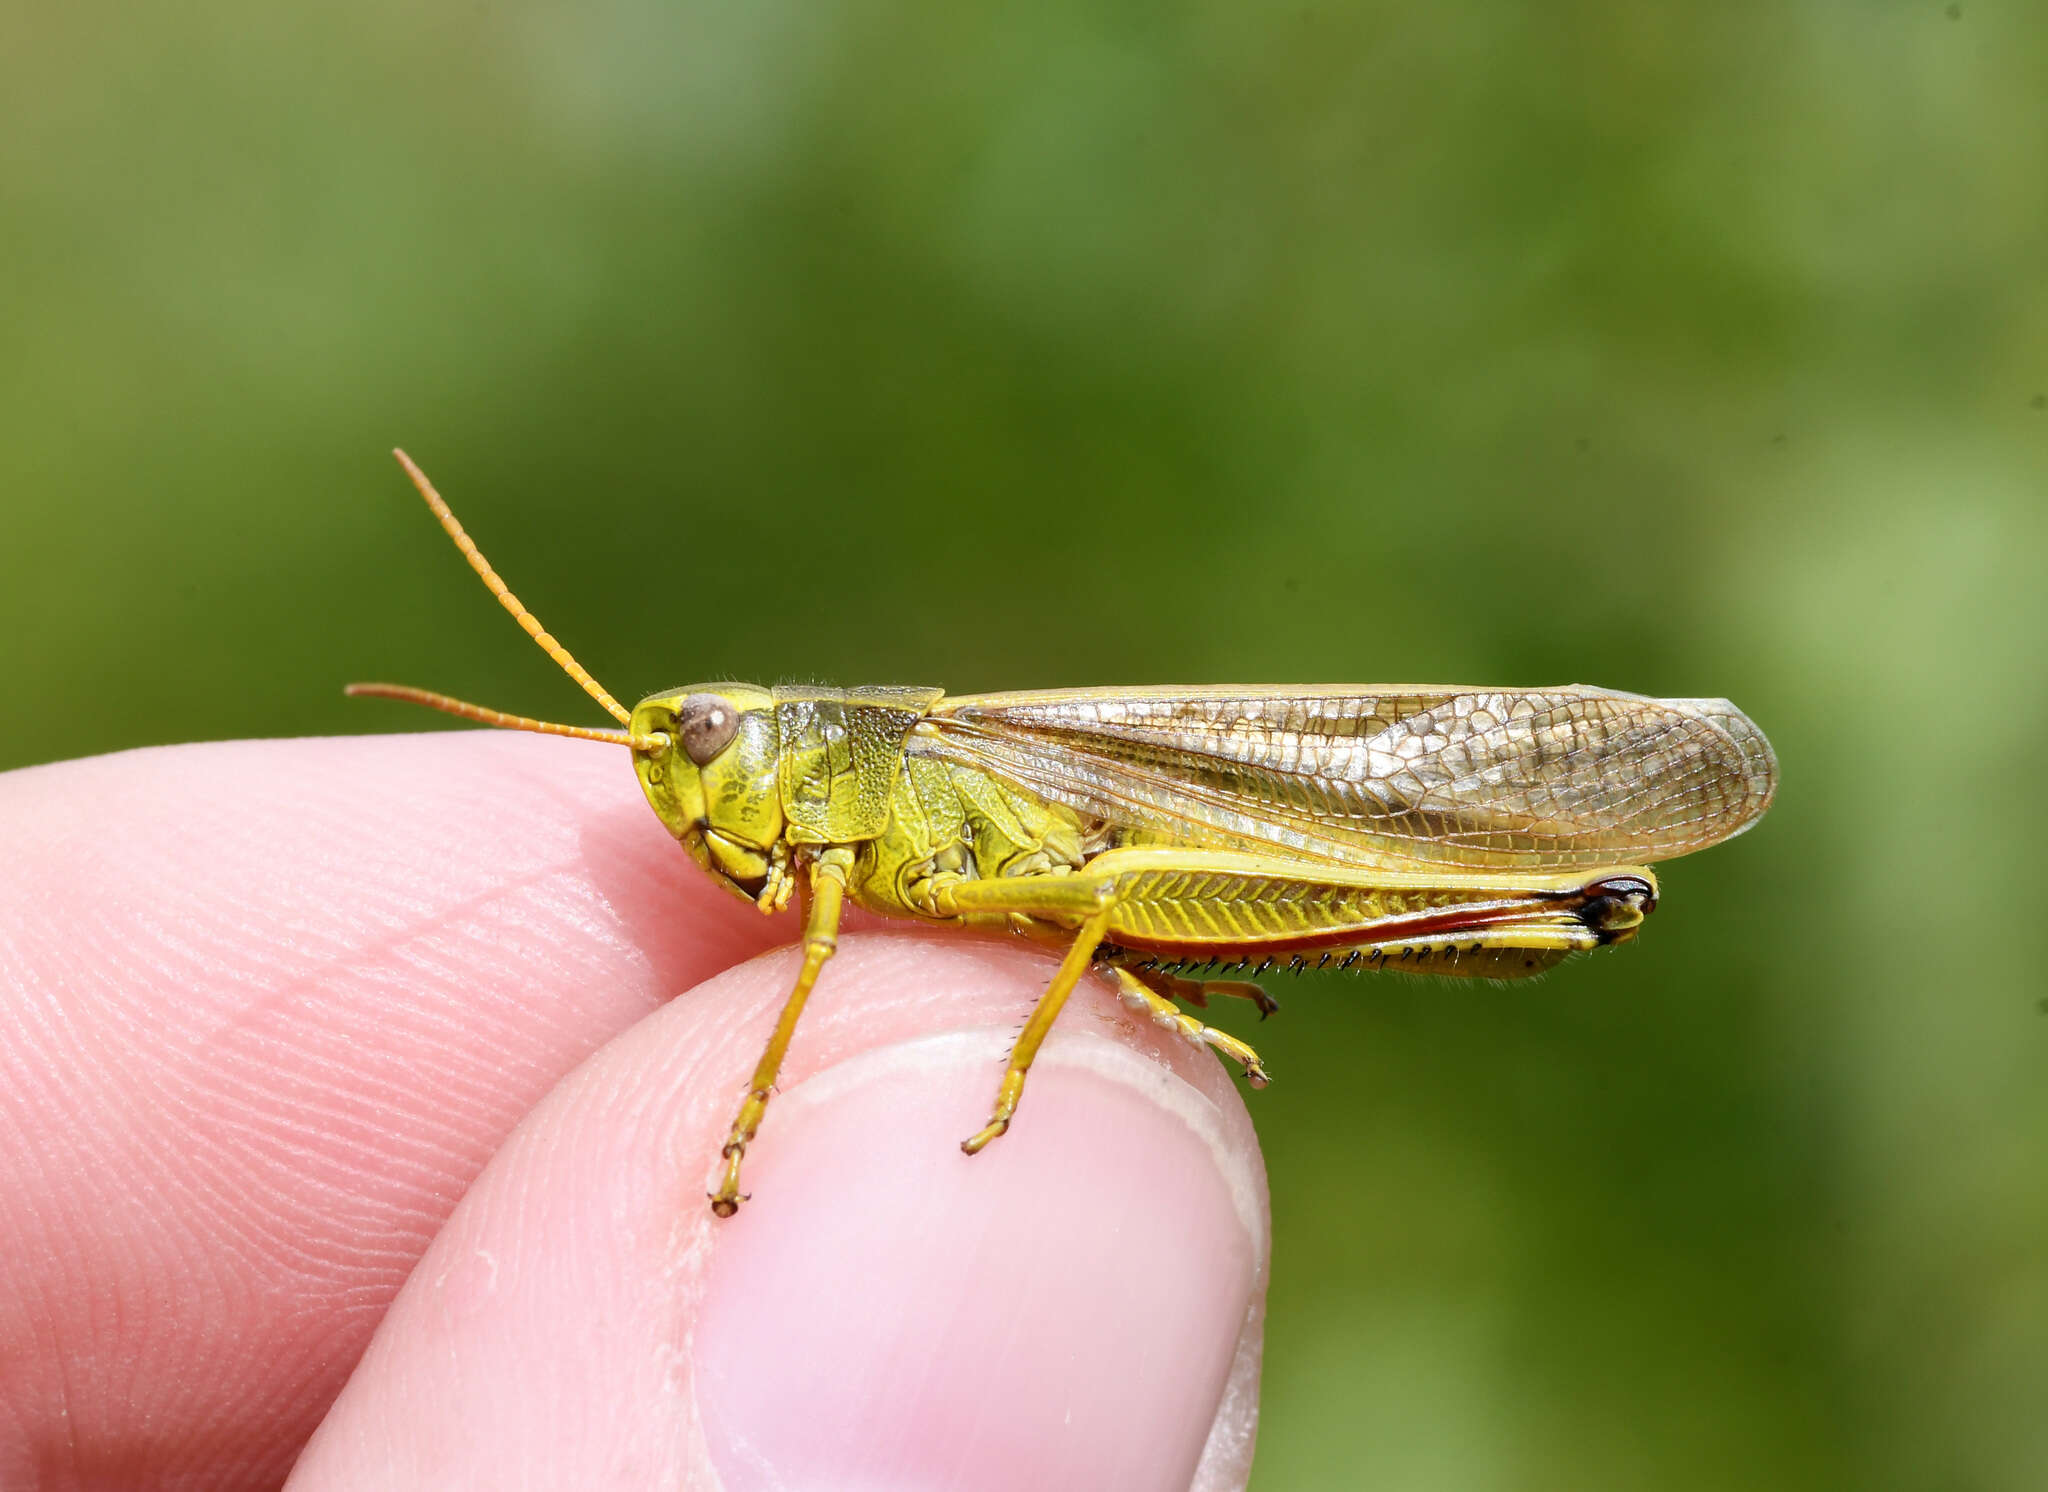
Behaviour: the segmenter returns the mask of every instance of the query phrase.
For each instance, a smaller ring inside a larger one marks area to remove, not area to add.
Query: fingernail
[[[993,1029],[947,1033],[866,1051],[782,1094],[747,1169],[754,1200],[718,1232],[693,1348],[699,1407],[712,1462],[728,1492],[886,1487],[915,1492],[1110,1486],[1125,1492],[1188,1488],[1246,1333],[1264,1266],[1263,1178],[1255,1148],[1212,1100],[1153,1059],[1093,1032],[1058,1033],[1041,1054],[1011,1132],[971,1159],[957,1145],[985,1121],[1013,1032]]]

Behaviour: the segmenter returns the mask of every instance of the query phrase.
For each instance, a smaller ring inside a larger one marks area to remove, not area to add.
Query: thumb
[[[531,1113],[479,1178],[412,1275],[290,1481],[295,1492],[331,1487],[816,1488],[1242,1488],[1250,1468],[1267,1263],[1265,1174],[1242,1102],[1219,1064],[1128,1015],[1099,981],[1084,981],[1039,1057],[1012,1132],[973,1159],[957,1143],[984,1123],[1011,1037],[1052,971],[1046,959],[1014,944],[917,934],[849,936],[819,983],[743,1178],[753,1197],[731,1221],[713,1219],[705,1198],[733,1109],[797,967],[789,950],[734,968],[650,1016],[587,1060]]]

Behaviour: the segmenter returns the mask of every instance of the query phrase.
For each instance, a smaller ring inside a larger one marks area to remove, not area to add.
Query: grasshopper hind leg
[[[1208,1009],[1211,1000],[1218,998],[1242,999],[1256,1007],[1262,1021],[1280,1009],[1280,1003],[1258,983],[1238,980],[1201,980],[1186,978],[1156,964],[1123,962],[1130,954],[1104,960],[1111,963],[1122,963],[1138,978],[1158,993],[1171,1000],[1200,1009]]]

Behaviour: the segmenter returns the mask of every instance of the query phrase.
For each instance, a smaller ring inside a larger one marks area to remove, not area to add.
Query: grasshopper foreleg
[[[748,1092],[736,1116],[722,1154],[726,1162],[720,1186],[710,1195],[713,1212],[722,1217],[732,1216],[745,1196],[738,1189],[741,1161],[762,1120],[781,1065],[810,992],[824,963],[834,952],[851,853],[841,848],[825,851],[812,866],[810,899],[805,918],[804,957],[794,988],[787,1000],[756,1068]]]

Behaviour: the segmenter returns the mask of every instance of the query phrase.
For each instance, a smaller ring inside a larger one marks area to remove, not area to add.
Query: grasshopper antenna
[[[543,651],[623,726],[630,726],[631,716],[516,597],[481,552],[424,473],[401,448],[392,453],[453,542],[490,591]],[[670,743],[666,734],[647,735],[566,725],[514,715],[411,686],[359,682],[345,687],[347,696],[395,698],[498,727],[624,744],[642,752],[664,749]]]
[[[630,725],[630,715],[540,623],[518,599],[491,566],[423,472],[401,448],[392,453],[462,554],[491,592],[535,642],[599,704],[622,725]]]
[[[625,745],[637,751],[658,751],[670,745],[666,733],[643,735],[627,731],[575,726],[515,715],[420,688],[388,683],[353,683],[345,686],[344,694],[351,697],[373,697],[400,700],[492,726]]]

